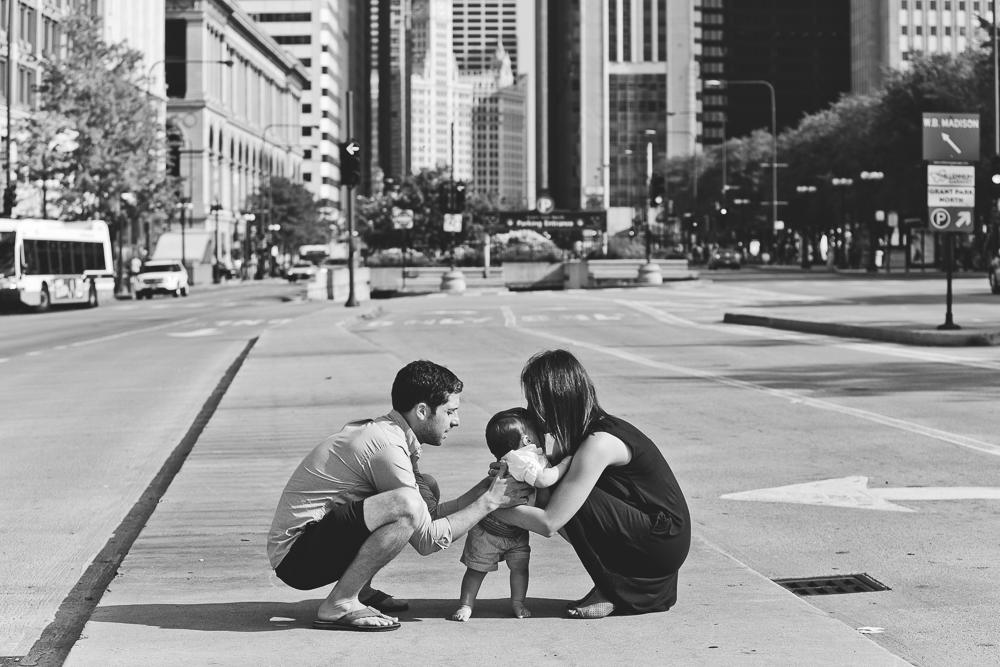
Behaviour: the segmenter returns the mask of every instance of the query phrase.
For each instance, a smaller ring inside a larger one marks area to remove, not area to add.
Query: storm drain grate
[[[797,578],[775,579],[774,582],[800,596],[811,596],[885,591],[892,589],[864,573],[829,577]]]

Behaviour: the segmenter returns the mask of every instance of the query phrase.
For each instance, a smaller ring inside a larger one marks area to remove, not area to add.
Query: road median
[[[724,313],[723,323],[772,328],[782,330],[839,337],[857,338],[917,346],[942,347],[979,347],[1000,345],[1000,330],[984,330],[980,329],[943,331],[909,327],[905,324],[894,326],[877,326],[778,318],[756,315],[736,313]]]

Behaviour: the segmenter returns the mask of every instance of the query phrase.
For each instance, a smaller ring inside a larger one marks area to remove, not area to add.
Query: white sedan
[[[189,292],[188,274],[177,260],[162,260],[158,261],[147,261],[133,279],[133,293],[136,299],[151,298],[153,294],[170,294],[175,297],[182,296],[188,296]]]

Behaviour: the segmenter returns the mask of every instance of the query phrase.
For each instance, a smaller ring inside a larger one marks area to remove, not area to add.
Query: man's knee
[[[427,511],[422,498],[416,490],[408,488],[400,488],[373,496],[365,500],[365,520],[368,527],[372,531],[383,525],[400,522],[416,526],[422,513]]]

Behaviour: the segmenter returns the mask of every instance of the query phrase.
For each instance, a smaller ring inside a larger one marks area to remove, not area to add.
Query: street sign
[[[462,230],[462,214],[444,214],[443,231],[453,233],[460,233]]]
[[[554,209],[554,202],[551,197],[545,195],[537,197],[536,204],[536,208],[539,213],[544,214],[550,214]]]
[[[980,156],[980,114],[936,113],[923,113],[923,160],[930,162],[949,162],[970,163],[978,161]]]
[[[975,205],[975,167],[962,165],[933,165],[928,165],[928,182],[927,191],[930,228],[935,232],[972,232],[973,213]]]
[[[413,229],[413,209],[402,209],[397,207],[393,207],[392,214],[393,225],[394,229]]]
[[[498,211],[485,215],[485,223],[492,233],[499,233],[519,229],[532,229],[538,231],[579,230],[589,229],[601,232],[607,232],[607,211],[589,211],[553,211],[547,214],[543,214],[537,211]]]

